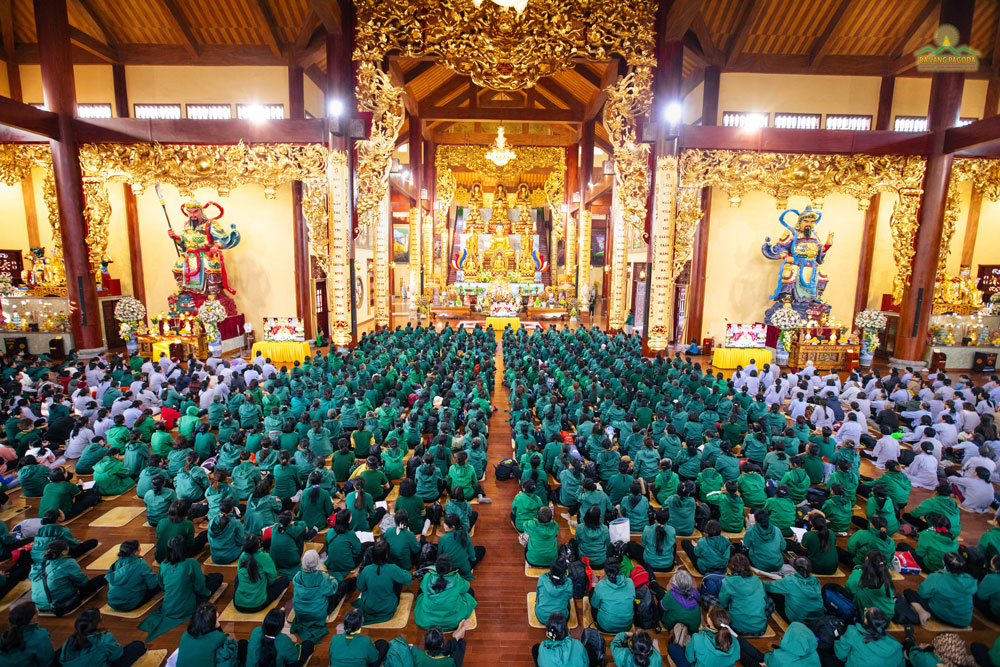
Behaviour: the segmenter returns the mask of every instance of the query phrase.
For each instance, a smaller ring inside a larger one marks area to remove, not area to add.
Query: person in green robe
[[[820,509],[825,516],[830,529],[836,533],[847,533],[850,527],[853,514],[854,498],[847,495],[843,486],[838,483],[829,484],[830,496],[822,505]]]
[[[34,498],[43,496],[45,487],[49,481],[50,468],[46,466],[38,464],[34,456],[30,455],[26,455],[21,460],[17,475],[24,497],[29,497]]]
[[[798,557],[791,562],[796,573],[774,580],[765,580],[763,584],[765,590],[775,602],[778,614],[787,621],[791,619],[797,619],[810,623],[824,616],[824,606],[820,580],[812,575],[812,568],[808,558]]]
[[[58,656],[59,663],[66,667],[129,667],[146,652],[145,644],[140,641],[134,641],[123,647],[117,642],[112,634],[101,627],[101,613],[97,608],[91,607],[81,612],[74,622],[74,631],[62,646]]]
[[[951,483],[943,482],[937,486],[935,496],[925,499],[910,512],[901,517],[918,530],[925,530],[929,525],[929,517],[933,514],[940,514],[946,516],[949,520],[951,536],[957,538],[961,532],[961,512],[957,502],[952,498],[953,492]]]
[[[878,514],[870,518],[867,527],[852,534],[847,544],[847,551],[838,550],[842,562],[851,566],[859,566],[865,559],[868,552],[873,550],[881,552],[887,560],[891,560],[894,556],[896,549],[896,543],[889,534],[886,519]]]
[[[420,592],[415,603],[414,618],[417,627],[428,629],[434,626],[440,626],[443,631],[450,632],[455,630],[463,619],[470,617],[478,603],[469,592],[470,586],[469,582],[456,572],[452,571],[451,559],[444,555],[439,555],[434,567],[422,578]]]
[[[177,664],[186,667],[239,667],[243,664],[240,660],[240,645],[234,637],[225,633],[219,626],[216,606],[208,601],[201,601],[190,615],[190,621],[178,644]]]
[[[272,609],[265,617],[261,625],[252,631],[248,640],[245,667],[302,667],[312,654],[315,644],[308,639],[298,643],[282,632],[286,619],[284,609]]]
[[[327,571],[339,581],[343,581],[361,562],[363,550],[355,531],[351,529],[351,516],[349,510],[338,510],[332,529],[327,531],[324,549],[327,555],[326,564]]]
[[[124,493],[135,486],[135,482],[132,478],[129,471],[122,462],[120,449],[116,448],[111,448],[107,455],[94,466],[94,477],[95,487],[102,496],[116,496]]]
[[[965,559],[957,552],[949,552],[944,555],[944,571],[932,573],[923,580],[916,591],[909,589],[903,590],[903,596],[920,619],[922,625],[927,623],[932,617],[948,625],[961,628],[971,625],[974,604],[973,599],[978,587],[977,580],[965,571]]]
[[[767,630],[766,592],[761,581],[751,570],[750,560],[744,554],[734,554],[730,560],[729,567],[731,574],[724,578],[719,593],[719,603],[730,613],[734,630],[740,634],[761,635]]]
[[[860,622],[848,627],[840,638],[835,641],[834,649],[837,659],[843,661],[846,667],[869,667],[873,665],[880,665],[884,667],[904,667],[906,663],[902,645],[895,639],[887,634],[891,618],[882,610],[874,607],[865,610]]]
[[[139,542],[135,540],[127,540],[120,545],[117,559],[108,570],[106,577],[109,586],[108,595],[108,605],[113,609],[120,612],[128,612],[139,608],[158,594],[161,589],[156,575],[148,564],[139,554]]]
[[[539,510],[545,504],[536,494],[535,482],[530,479],[522,479],[520,483],[520,490],[515,496],[512,502],[511,515],[511,521],[518,532],[523,533],[525,523],[536,518]]]
[[[388,562],[389,546],[385,540],[378,540],[371,549],[372,563],[363,568],[357,578],[357,587],[361,592],[361,596],[352,604],[364,613],[366,624],[376,624],[390,620],[395,615],[402,588],[410,584],[413,578],[408,571]]]
[[[175,500],[170,505],[166,520],[159,521],[156,528],[156,538],[155,561],[162,563],[167,556],[170,544],[174,537],[181,537],[187,556],[197,556],[207,543],[207,536],[204,531],[196,537],[193,523],[188,517],[189,502],[182,500]]]
[[[98,545],[98,541],[94,538],[82,542],[76,539],[68,526],[64,525],[65,517],[59,510],[49,510],[41,519],[41,524],[33,538],[33,542],[29,540],[31,547],[30,553],[34,562],[40,562],[43,558],[47,545],[56,540],[63,540],[69,546],[68,555],[72,558],[80,558]]]
[[[558,549],[558,538],[559,526],[553,519],[551,507],[544,506],[539,509],[535,518],[525,522],[523,534],[526,538],[525,557],[529,565],[533,567],[549,567],[556,558]]]
[[[751,643],[745,641],[741,645],[741,660],[745,660],[750,664],[760,663],[770,667],[820,667],[821,661],[817,651],[817,644],[816,637],[807,625],[797,621],[793,621],[789,624],[782,637],[780,643],[777,647],[765,654],[760,653]]]
[[[231,473],[232,479],[231,485],[235,498],[239,501],[245,501],[250,498],[256,486],[261,480],[261,471],[251,459],[252,453],[246,449],[242,449],[239,455],[239,461],[233,469]]]
[[[328,633],[327,619],[337,608],[343,598],[355,590],[356,579],[352,577],[340,582],[322,570],[319,554],[315,550],[309,549],[303,555],[300,571],[293,577],[293,608],[295,616],[291,626],[291,631],[305,641],[318,642]]]
[[[0,663],[17,667],[45,667],[52,664],[56,656],[48,630],[35,623],[37,614],[35,605],[30,601],[22,601],[11,606],[8,614],[7,629],[0,638]]]
[[[321,487],[325,477],[320,470],[314,470],[309,476],[307,486],[301,496],[298,511],[298,518],[308,528],[318,530],[327,527],[327,520],[333,513],[334,507],[333,500],[330,494]]]
[[[642,550],[642,564],[649,570],[656,572],[666,572],[671,570],[674,565],[676,534],[675,529],[668,524],[669,510],[662,507],[656,511],[655,519],[656,523],[647,527],[643,530],[641,538]]]
[[[68,556],[69,547],[64,540],[56,539],[47,545],[42,559],[33,561],[29,575],[31,583],[31,599],[38,609],[59,614],[71,610],[62,608],[77,595],[81,601],[105,586],[105,578],[102,574],[90,579],[85,575],[77,561]]]
[[[951,529],[950,522],[947,516],[935,513],[927,516],[929,525],[926,529],[920,531],[915,552],[917,562],[925,572],[935,572],[943,569],[943,558],[948,552],[959,552],[959,545],[957,539],[951,536]],[[898,549],[912,551],[912,547],[907,544],[901,544]]]
[[[272,526],[269,552],[279,573],[287,577],[292,577],[299,569],[302,551],[306,540],[316,535],[316,529],[307,527],[302,521],[294,521],[291,510],[282,512],[279,516],[277,523]]]
[[[631,628],[633,619],[633,602],[635,598],[635,587],[631,578],[622,574],[620,561],[616,558],[609,558],[605,564],[605,577],[596,583],[590,595],[590,604],[593,610],[595,623],[600,631],[606,633],[617,633]]]
[[[343,622],[343,633],[334,635],[329,643],[330,667],[375,667],[382,664],[389,649],[389,643],[381,639],[374,642],[368,637],[359,633],[365,621],[363,613],[359,610],[354,609],[345,614]]]
[[[388,529],[383,535],[384,540],[389,544],[388,562],[408,571],[412,569],[421,550],[424,540],[423,535],[419,541],[408,526],[409,518],[406,509],[397,509],[393,517],[395,526]]]
[[[166,486],[166,479],[164,475],[156,474],[151,480],[151,488],[144,494],[143,499],[146,510],[147,522],[151,527],[156,528],[160,522],[167,518],[171,506],[177,499],[174,490]]]
[[[738,483],[734,480],[727,480],[722,490],[708,494],[706,500],[709,504],[716,505],[719,509],[719,521],[724,531],[732,533],[741,533],[745,527],[744,502],[738,492]]]
[[[200,411],[197,406],[192,405],[186,408],[183,415],[178,419],[177,424],[178,433],[183,436],[189,441],[193,440],[196,427],[201,423]]]
[[[400,481],[399,488],[399,494],[393,506],[394,512],[402,509],[406,511],[408,515],[408,524],[411,531],[415,534],[420,534],[423,532],[425,520],[425,505],[423,499],[415,493],[417,488],[414,480],[406,478]]]
[[[204,601],[217,591],[223,581],[223,575],[219,573],[204,574],[198,561],[185,555],[185,547],[183,537],[177,536],[170,539],[165,556],[157,574],[160,586],[164,593],[163,604],[139,624],[138,628],[148,633],[145,641],[149,641],[181,624],[195,613],[200,601]]]
[[[538,667],[589,667],[590,660],[583,643],[569,635],[567,616],[556,611],[546,621],[538,620],[546,623],[546,637],[541,643],[532,646],[532,654]]]
[[[931,643],[909,647],[906,653],[912,667],[936,667],[940,665],[970,665],[974,663],[981,665],[991,665],[995,664],[986,654],[984,662],[982,655],[977,656],[976,644],[972,645],[972,655],[969,654],[969,650],[964,639],[959,634],[952,632],[946,632],[935,635]]]
[[[685,539],[681,541],[681,547],[698,573],[704,574],[713,573],[725,573],[730,559],[732,544],[728,538],[721,536],[722,528],[720,523],[715,520],[708,520],[704,527],[704,536],[694,542]]]
[[[282,502],[272,492],[274,481],[272,475],[265,475],[257,484],[251,497],[247,502],[247,508],[243,519],[245,532],[250,535],[260,535],[265,528],[275,523],[282,508]]]
[[[243,553],[238,560],[235,592],[233,602],[236,609],[242,613],[257,613],[265,608],[281,596],[290,584],[286,577],[278,575],[274,562],[269,554],[263,550],[261,540],[258,536],[253,535],[245,539]]]
[[[573,595],[573,585],[567,574],[566,563],[557,561],[552,564],[549,571],[539,576],[536,586],[536,596],[534,610],[536,619],[541,622],[557,612],[569,618]]]
[[[878,607],[890,618],[896,617],[896,597],[895,590],[887,564],[886,556],[877,551],[870,551],[861,566],[854,568],[843,587],[851,595],[860,616],[870,607]]]
[[[790,497],[795,503],[799,503],[806,498],[811,481],[809,474],[805,471],[803,458],[799,456],[793,456],[789,461],[789,470],[785,473],[779,481],[779,484],[788,487]]]
[[[592,568],[600,569],[604,567],[610,546],[610,538],[608,525],[604,523],[600,509],[596,506],[591,506],[583,517],[583,521],[576,526],[576,533],[574,539],[576,543],[578,552],[581,558],[587,557]]]
[[[210,520],[207,532],[211,558],[212,562],[217,565],[224,565],[234,563],[241,555],[245,538],[243,524],[237,516],[235,502],[232,498],[225,498],[220,505],[219,514]]]

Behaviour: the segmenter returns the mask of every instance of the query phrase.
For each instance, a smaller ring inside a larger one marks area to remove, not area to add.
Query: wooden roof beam
[[[500,109],[496,108],[480,109],[450,105],[446,107],[421,106],[419,116],[425,120],[446,120],[463,121],[472,120],[490,122],[581,122],[578,114],[570,110],[548,109]]]
[[[121,47],[116,33],[108,27],[106,23],[97,12],[92,3],[92,0],[74,0],[90,24],[92,28],[99,32],[105,43],[112,48],[117,50]]]
[[[14,32],[12,8],[12,0],[0,0],[0,31],[5,59],[9,63],[15,63],[15,49]]]
[[[574,68],[573,71],[580,76],[588,81],[592,85],[599,88],[601,84],[601,77],[590,69],[585,63],[577,63]]]
[[[305,64],[310,61],[315,62],[318,53],[322,51],[325,58],[325,52],[327,40],[327,34],[325,30],[321,29],[314,29],[309,35],[307,40],[303,46],[299,46],[302,36],[301,32],[297,37],[296,43],[292,48],[292,57],[300,64]],[[317,18],[317,28],[320,26]]]
[[[440,105],[442,101],[446,100],[457,91],[468,86],[469,78],[461,75],[455,74],[429,93],[420,103],[427,104]]]
[[[820,61],[824,57],[830,52],[832,38],[838,34],[842,18],[851,5],[853,0],[841,0],[840,4],[835,9],[822,34],[816,39],[811,48],[809,54],[809,64],[811,68],[816,66]]]
[[[674,0],[666,12],[661,38],[668,42],[681,39],[688,30],[700,8],[701,0]]]
[[[407,112],[411,117],[418,116],[418,106],[413,97],[405,88],[405,81],[399,65],[398,59],[390,58],[388,66],[390,78],[393,85],[404,89],[402,99]]]
[[[324,94],[326,93],[327,79],[326,75],[315,63],[304,69],[304,73]]]
[[[720,52],[715,44],[704,18],[704,15],[699,11],[695,16],[691,24],[691,31],[697,39],[703,54],[710,64],[720,64]]]
[[[320,21],[317,15],[313,12],[309,11],[305,19],[299,28],[294,42],[291,48],[292,53],[296,55],[306,50],[313,38],[314,34],[320,25]]]
[[[52,112],[36,108],[28,104],[16,101],[7,97],[0,97],[0,124],[13,128],[40,135],[43,141],[45,137],[55,139],[59,139],[58,124],[58,115]]]
[[[618,77],[618,70],[617,63],[613,63],[606,68],[597,93],[584,109],[583,120],[587,121],[593,118],[599,114],[607,98],[607,89],[614,84]]]
[[[281,40],[281,36],[278,32],[274,17],[269,6],[265,0],[257,0],[256,5],[257,6],[256,19],[261,28],[263,34],[264,40],[275,56],[280,58],[284,56]]]
[[[705,68],[698,68],[683,80],[681,88],[681,100],[694,90],[704,81],[705,75]]]
[[[993,76],[1000,75],[1000,20],[998,20],[996,34],[995,32],[994,43],[991,58],[990,66]]]
[[[570,91],[550,77],[539,79],[536,86],[547,92],[563,102],[571,109],[579,112],[583,112],[583,104]]]
[[[941,0],[925,0],[924,4],[904,32],[890,52],[889,58],[890,62],[890,69],[889,74],[899,75],[916,66],[916,62],[912,55],[912,51],[919,47],[924,39],[923,35],[938,21],[938,14],[934,12],[940,7]]]
[[[312,10],[318,16],[328,33],[342,36],[343,32],[340,7],[336,0],[308,0],[308,4]]]
[[[199,54],[198,46],[189,23],[182,13],[176,0],[157,0],[163,9],[174,33],[176,37],[180,39],[183,47],[193,58],[198,58]]]
[[[70,26],[70,42],[108,62],[113,64],[119,62],[120,58],[118,49],[112,47],[99,41],[76,27]]]
[[[430,69],[434,67],[436,63],[430,60],[419,61],[413,68],[403,74],[404,84],[408,85]]]
[[[746,0],[741,17],[737,24],[737,30],[731,37],[728,43],[725,54],[725,63],[728,68],[740,55],[753,29],[757,23],[766,6],[764,0]]]

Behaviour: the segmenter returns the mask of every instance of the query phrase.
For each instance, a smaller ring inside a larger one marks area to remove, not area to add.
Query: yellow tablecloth
[[[517,331],[520,327],[520,319],[517,317],[492,317],[488,316],[486,319],[486,326],[492,325],[494,329],[496,340],[501,340],[503,332],[507,325],[509,324],[513,330]]]
[[[153,344],[152,347],[153,353],[152,358],[155,360],[159,360],[161,357],[161,353],[165,353],[170,358],[170,341],[161,341]]]
[[[712,364],[713,367],[724,369],[734,369],[740,365],[745,366],[750,363],[751,358],[755,360],[758,367],[765,363],[770,363],[772,359],[772,352],[765,348],[726,348],[716,348],[713,353]]]
[[[251,358],[256,357],[259,350],[264,358],[269,358],[276,366],[293,364],[295,361],[304,362],[306,356],[310,356],[310,348],[308,342],[285,341],[281,342],[269,341],[263,341],[252,344]]]

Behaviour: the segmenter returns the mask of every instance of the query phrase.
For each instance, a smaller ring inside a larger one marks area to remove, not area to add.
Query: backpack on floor
[[[965,568],[965,572],[971,575],[976,579],[981,580],[985,577],[988,571],[987,564],[988,559],[983,551],[977,547],[964,545],[959,547],[959,554],[965,558],[966,563]]]
[[[645,629],[653,629],[660,630],[661,608],[657,600],[648,586],[643,586],[636,591],[636,596],[634,602],[634,622],[636,626]]]
[[[506,458],[495,465],[495,478],[497,482],[506,481],[512,478],[520,479],[521,472],[517,463],[513,458]]]
[[[826,615],[814,621],[808,625],[817,638],[817,648],[820,653],[825,653],[832,654],[834,650],[834,643],[844,631],[845,626],[842,620],[836,616],[830,615]]]
[[[702,599],[702,604],[707,607],[718,603],[718,597],[721,590],[722,583],[725,575],[715,573],[713,574],[706,574],[703,578],[701,586],[699,591]]]
[[[586,564],[581,561],[575,561],[569,563],[567,570],[567,574],[572,583],[573,595],[573,599],[581,599],[589,595],[591,588],[591,578],[588,573]]]
[[[828,613],[838,618],[847,626],[855,623],[857,619],[857,610],[851,598],[846,595],[842,592],[832,587],[824,587],[822,592],[823,596],[824,606]]]
[[[606,664],[606,651],[605,640],[596,628],[585,628],[582,633],[581,640],[587,653],[591,667],[604,667]]]

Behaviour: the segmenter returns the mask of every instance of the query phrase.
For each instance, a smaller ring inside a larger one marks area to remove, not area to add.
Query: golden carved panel
[[[328,199],[330,250],[330,271],[328,275],[328,301],[332,332],[331,337],[333,344],[340,346],[350,345],[352,335],[350,267],[351,222],[349,212],[348,167],[346,151],[330,151],[327,185],[329,195]]]
[[[395,141],[404,120],[405,110],[402,99],[403,89],[392,85],[388,74],[371,62],[364,62],[358,67],[356,93],[360,110],[372,113],[371,130],[369,139],[356,142],[357,152],[357,201],[358,231],[367,229],[378,222],[381,202],[388,192],[392,153],[395,149]]]
[[[623,3],[616,0],[531,0],[521,13],[494,3],[471,0],[401,0],[394,2],[379,0],[356,0],[355,60],[381,63],[389,53],[415,57],[438,54],[441,63],[456,73],[470,76],[477,85],[497,90],[516,90],[531,87],[542,77],[572,68],[580,57],[604,62],[619,54],[629,66],[655,66],[654,31],[656,4],[653,0],[638,0]]]

